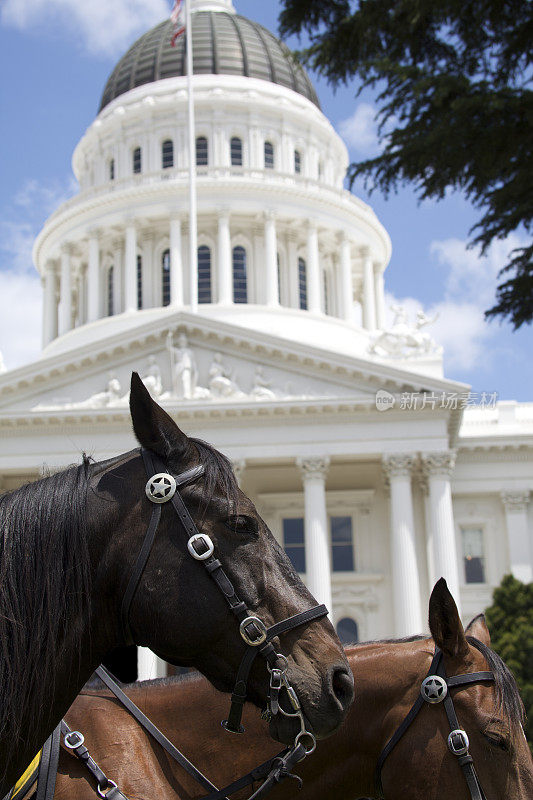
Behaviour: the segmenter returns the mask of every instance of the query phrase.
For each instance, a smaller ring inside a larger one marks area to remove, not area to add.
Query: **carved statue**
[[[153,354],[148,357],[148,368],[146,372],[142,377],[143,382],[150,393],[156,399],[161,396],[163,387],[162,386],[162,380],[161,371],[156,358]]]
[[[227,397],[244,396],[232,377],[232,372],[229,368],[225,367],[222,361],[222,355],[219,353],[215,353],[209,372],[209,390],[214,397]]]
[[[276,395],[271,388],[271,381],[269,381],[264,377],[263,368],[260,364],[255,367],[254,384],[251,392],[251,396],[258,400],[274,399]]]
[[[195,397],[198,374],[195,360],[193,352],[189,346],[186,335],[182,333],[178,338],[178,347],[173,346],[173,333],[169,332],[167,338],[167,349],[169,350],[171,365],[172,383],[173,391],[178,398],[187,399],[191,399]]]
[[[404,358],[438,354],[440,349],[433,339],[426,332],[421,332],[422,328],[435,322],[439,314],[430,319],[421,309],[417,313],[417,320],[415,326],[411,326],[408,322],[406,310],[402,305],[391,305],[394,316],[393,323],[390,329],[379,332],[368,348],[370,354],[386,357]]]

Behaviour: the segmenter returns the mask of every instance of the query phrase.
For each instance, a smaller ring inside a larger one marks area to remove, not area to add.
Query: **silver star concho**
[[[145,491],[148,498],[153,502],[159,504],[164,503],[172,498],[176,491],[176,482],[173,476],[167,473],[158,473],[150,478],[147,483]]]
[[[447,686],[446,681],[439,676],[434,675],[430,675],[422,682],[421,691],[422,696],[425,701],[431,704],[437,704],[444,700],[447,694]]]

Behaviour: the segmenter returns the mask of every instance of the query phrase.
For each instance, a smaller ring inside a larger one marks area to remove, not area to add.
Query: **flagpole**
[[[193,53],[191,11],[191,0],[185,0],[186,10],[186,50],[188,93],[188,128],[189,150],[189,257],[190,279],[190,304],[192,313],[197,313],[198,307],[197,253],[197,202],[196,179],[196,156],[193,81]]]

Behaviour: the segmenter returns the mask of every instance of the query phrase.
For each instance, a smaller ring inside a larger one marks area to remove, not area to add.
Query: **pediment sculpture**
[[[394,314],[393,324],[389,329],[379,332],[369,346],[368,352],[373,355],[388,358],[408,358],[435,355],[439,355],[443,350],[428,333],[422,329],[432,324],[439,318],[437,313],[431,319],[421,310],[417,311],[415,324],[410,324],[405,307],[400,305],[392,305],[391,309]]]

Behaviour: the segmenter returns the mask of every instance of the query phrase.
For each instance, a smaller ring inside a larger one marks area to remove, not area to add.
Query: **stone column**
[[[179,217],[172,217],[170,220],[170,286],[171,294],[170,305],[174,307],[182,307],[184,302],[183,283],[182,245],[181,236],[181,221]]]
[[[528,522],[527,507],[530,494],[528,490],[510,490],[501,492],[501,497],[505,510],[506,522],[509,545],[510,567],[513,576],[524,583],[530,583],[533,579],[533,555],[530,536],[528,529]]]
[[[363,325],[367,330],[374,331],[376,327],[376,309],[374,287],[374,275],[372,262],[369,248],[365,247],[361,249],[361,254],[363,261]]]
[[[137,293],[137,234],[134,222],[130,220],[127,224],[125,234],[125,255],[124,276],[125,298],[125,312],[132,312],[138,310]]]
[[[137,649],[137,680],[140,681],[166,677],[166,667],[165,662],[155,655],[149,648],[140,646]]]
[[[289,286],[289,307],[299,309],[299,292],[298,269],[297,237],[295,231],[290,231],[287,235],[287,263]]]
[[[349,321],[352,319],[353,307],[353,294],[351,264],[351,247],[350,242],[344,233],[340,233],[340,295],[341,305],[339,309],[339,316],[343,319]]]
[[[279,306],[279,288],[277,258],[277,242],[275,216],[273,212],[269,211],[265,214],[264,232],[265,244],[265,278],[266,288],[265,297],[266,305],[273,307]]]
[[[124,308],[123,301],[123,245],[122,240],[118,239],[113,242],[113,292],[114,314],[120,314]]]
[[[384,330],[386,323],[385,295],[384,292],[384,271],[377,262],[374,265],[374,282],[376,311],[376,325],[378,330]]]
[[[217,255],[218,273],[219,299],[219,304],[229,304],[233,303],[233,283],[229,215],[227,211],[219,212],[218,223],[218,251]]]
[[[232,467],[239,487],[241,487],[243,475],[246,467],[246,463],[245,459],[236,459],[231,461]]]
[[[58,325],[56,297],[56,270],[53,261],[47,261],[45,265],[43,279],[44,288],[43,311],[42,343],[44,347],[57,337]]]
[[[308,228],[307,239],[307,292],[308,310],[315,313],[321,313],[321,307],[320,300],[321,296],[320,275],[319,260],[318,233],[316,225],[311,223]]]
[[[414,456],[407,454],[395,454],[383,457],[383,467],[390,484],[391,550],[392,594],[395,624],[395,635],[401,637],[419,633],[424,629],[421,605],[419,574],[416,551],[411,484],[411,474],[415,461]]]
[[[67,333],[72,327],[72,282],[71,259],[71,248],[69,244],[64,244],[61,249],[60,297],[59,318],[59,331],[60,335]]]
[[[460,585],[450,480],[455,464],[455,451],[446,451],[444,452],[426,453],[421,456],[422,467],[427,476],[429,491],[429,513],[433,545],[435,578],[444,577],[453,596],[460,614]]]
[[[330,550],[326,502],[325,482],[330,459],[322,456],[305,459],[299,459],[298,464],[303,478],[304,492],[305,520],[304,524],[305,534],[306,585],[318,602],[326,604],[328,610],[332,613]]]
[[[88,296],[88,307],[87,314],[89,323],[100,318],[101,296],[101,284],[100,263],[99,240],[97,232],[92,232],[89,239],[88,254],[87,288]]]

